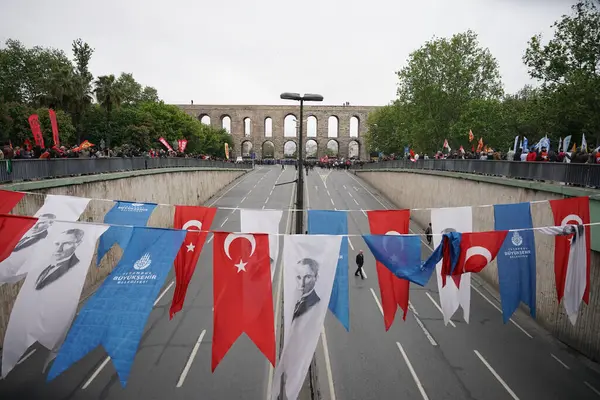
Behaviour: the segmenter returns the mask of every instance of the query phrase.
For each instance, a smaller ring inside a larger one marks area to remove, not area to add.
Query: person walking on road
[[[362,269],[364,262],[363,250],[359,250],[359,252],[356,257],[357,271],[356,269],[355,276],[359,276],[359,273],[363,281],[365,278]]]
[[[425,231],[427,241],[430,246],[432,243],[432,225],[430,222],[429,224]]]

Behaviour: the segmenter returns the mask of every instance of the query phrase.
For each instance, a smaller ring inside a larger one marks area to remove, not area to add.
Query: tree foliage
[[[553,26],[555,30],[554,36],[545,43],[541,35],[535,35],[530,40],[522,60],[528,68],[530,76],[540,82],[539,87],[526,86],[514,94],[504,94],[497,62],[489,50],[480,46],[475,33],[471,31],[454,35],[450,38],[432,39],[411,54],[404,67],[397,73],[398,80],[397,100],[369,115],[367,140],[369,151],[402,154],[405,145],[417,151],[430,153],[440,150],[446,138],[453,149],[463,145],[469,151],[468,134],[471,129],[477,140],[482,137],[486,145],[504,151],[512,147],[515,136],[527,136],[530,143],[546,135],[553,141],[555,150],[560,136],[573,135],[572,142],[580,143],[582,134],[600,144],[600,42],[600,15],[597,0],[584,0],[572,6],[572,14],[562,16]]]
[[[226,131],[201,124],[198,120],[186,114],[177,107],[161,103],[156,88],[138,83],[131,73],[122,73],[117,77],[112,74],[94,77],[88,66],[95,50],[81,39],[73,40],[71,61],[63,51],[39,47],[27,48],[17,40],[8,39],[4,48],[0,47],[0,144],[10,141],[14,146],[21,145],[28,138],[33,141],[27,117],[34,113],[39,115],[46,146],[52,147],[52,135],[47,108],[54,108],[57,112],[61,145],[74,146],[86,139],[94,143],[104,140],[107,146],[115,147],[127,144],[145,150],[162,146],[157,139],[162,136],[171,143],[179,139],[188,139],[186,152],[224,157],[224,143],[234,146],[231,137]]]

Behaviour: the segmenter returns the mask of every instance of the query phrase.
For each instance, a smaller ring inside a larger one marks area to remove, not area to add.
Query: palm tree
[[[112,111],[120,106],[122,97],[120,89],[115,76],[111,74],[107,76],[99,76],[95,83],[95,88],[94,92],[96,96],[98,103],[105,109],[107,117],[106,147],[110,149],[110,120]]]

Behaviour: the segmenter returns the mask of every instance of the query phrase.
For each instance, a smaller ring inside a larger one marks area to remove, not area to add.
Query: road
[[[451,325],[444,326],[435,278],[424,288],[411,284],[410,301],[412,309],[403,322],[401,310],[397,312],[395,323],[387,333],[384,327],[374,259],[361,237],[350,237],[349,249],[350,269],[350,333],[346,331],[330,312],[327,316],[320,343],[316,353],[319,387],[324,399],[467,399],[600,399],[600,376],[551,337],[526,314],[519,311],[508,325],[503,324],[499,303],[492,292],[473,279],[470,325],[462,321],[462,310],[456,313]],[[364,210],[396,208],[366,183],[349,172],[314,168],[307,178],[308,208],[350,210],[348,214],[349,235],[369,233],[368,219]],[[353,259],[360,249],[365,250],[366,281],[354,277]],[[423,229],[411,221],[411,232],[423,234]],[[433,251],[423,242],[423,260]]]
[[[368,250],[360,236],[352,236],[349,241],[350,267],[350,333],[329,312],[316,353],[319,388],[322,399],[397,399],[600,399],[600,376],[556,341],[525,314],[519,311],[511,323],[504,325],[495,293],[473,280],[471,324],[464,323],[460,310],[446,328],[443,323],[436,283],[433,279],[426,288],[411,285],[411,311],[403,322],[400,309],[390,332],[385,332],[379,299],[375,262],[369,251],[365,251],[366,281],[354,277],[353,259],[359,249]],[[212,375],[210,370],[212,327],[212,244],[210,235],[190,285],[183,311],[169,321],[168,312],[173,292],[173,275],[168,278],[151,314],[126,388],[122,388],[103,349],[98,348],[52,382],[47,383],[41,371],[48,352],[36,346],[0,385],[0,399],[267,399],[272,372],[267,361],[245,335],[238,340]],[[236,207],[260,209],[288,209],[292,205],[295,185],[274,186],[295,179],[296,173],[293,167],[266,167],[259,167],[215,196],[208,204],[220,207],[212,226],[213,230],[238,231],[240,222]],[[312,209],[349,210],[348,227],[350,235],[368,234],[368,222],[364,210],[394,208],[389,202],[364,182],[347,172],[314,169],[306,176],[305,206]],[[281,316],[281,264],[277,265],[273,286],[276,318]],[[290,213],[285,210],[280,227],[281,232],[290,232]],[[413,232],[422,233],[422,228],[410,223]],[[432,251],[423,244],[423,259]]]
[[[170,321],[168,313],[174,289],[172,274],[168,277],[151,313],[135,359],[127,386],[121,387],[112,364],[102,348],[98,348],[53,381],[45,383],[45,374],[41,373],[48,351],[38,346],[24,356],[20,363],[0,384],[0,399],[197,399],[267,399],[271,371],[268,362],[245,334],[235,343],[213,374],[211,370],[212,308],[213,302],[212,279],[212,235],[209,235],[188,290],[183,310]],[[258,209],[270,208],[287,209],[293,207],[295,184],[274,187],[276,184],[295,180],[295,168],[265,167],[257,168],[223,190],[206,204],[219,208],[212,225],[213,230],[240,231],[239,212],[234,207]],[[274,300],[280,299],[281,266],[277,265],[273,287]],[[289,212],[285,210],[280,227],[281,232],[290,232]]]

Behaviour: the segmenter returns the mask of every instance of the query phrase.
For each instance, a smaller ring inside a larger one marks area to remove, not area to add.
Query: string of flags
[[[445,324],[462,307],[465,321],[469,322],[471,274],[480,272],[493,261],[497,260],[503,317],[505,324],[522,301],[528,307],[535,318],[536,286],[535,231],[555,237],[554,271],[558,302],[562,302],[571,323],[575,325],[581,301],[589,302],[590,228],[589,197],[580,197],[549,201],[555,226],[533,227],[530,203],[494,205],[495,231],[472,232],[473,206],[431,209],[434,252],[427,260],[421,260],[421,236],[409,234],[410,210],[367,210],[370,234],[349,235],[346,211],[308,210],[308,235],[289,235],[278,232],[284,210],[239,209],[240,225],[238,232],[210,231],[217,208],[198,206],[175,206],[173,229],[146,227],[157,204],[116,201],[101,223],[77,222],[92,199],[48,194],[34,217],[9,214],[25,193],[1,191],[0,200],[0,283],[24,282],[13,307],[4,339],[1,376],[5,377],[36,340],[50,351],[48,380],[52,380],[101,344],[113,361],[121,383],[125,386],[148,316],[170,270],[174,266],[176,285],[169,313],[171,318],[180,311],[208,233],[213,232],[213,347],[211,364],[213,372],[242,332],[247,334],[275,368],[275,377],[286,374],[286,397],[296,399],[314,353],[328,309],[349,332],[348,236],[361,236],[375,258],[386,331],[392,326],[398,306],[408,315],[410,283],[425,287],[435,272]],[[96,266],[115,244],[124,251],[117,265],[75,316],[87,273],[96,252]],[[282,259],[285,333],[282,352],[276,364],[272,284],[279,255]],[[274,378],[273,399],[279,394],[279,381]]]

